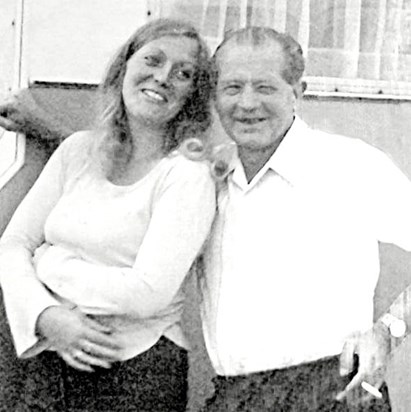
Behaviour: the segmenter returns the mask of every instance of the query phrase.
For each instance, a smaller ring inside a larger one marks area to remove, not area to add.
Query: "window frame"
[[[302,79],[307,83],[307,89],[304,94],[309,96],[362,98],[378,100],[411,100],[411,82],[392,81],[380,80],[352,79],[312,76],[306,76]]]
[[[27,86],[27,76],[25,76],[25,72],[23,54],[23,44],[25,43],[23,25],[25,10],[25,0],[16,0],[16,13],[14,25],[15,29],[15,49],[13,67],[13,78],[12,91]],[[26,138],[24,134],[6,131],[5,130],[1,137],[3,139],[7,136],[13,138],[10,144],[14,144],[15,157],[13,163],[6,169],[0,171],[0,190],[13,178],[22,167],[25,162]]]
[[[26,140],[24,135],[20,133],[17,133],[5,131],[5,132],[1,138],[5,138],[7,134],[11,134],[14,139],[15,158],[12,164],[0,174],[0,190],[13,178],[22,167],[25,162],[25,154]]]

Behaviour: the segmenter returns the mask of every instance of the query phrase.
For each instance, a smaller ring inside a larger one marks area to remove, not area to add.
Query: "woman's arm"
[[[65,148],[59,147],[49,160],[35,184],[23,200],[13,216],[0,241],[0,276],[7,314],[18,355],[20,355],[38,342],[35,332],[35,326],[38,315],[47,307],[59,304],[36,277],[32,262],[33,253],[44,241],[44,224],[50,212],[62,194],[63,163],[62,155]]]
[[[209,232],[215,213],[215,185],[205,164],[186,161],[170,173],[160,196],[155,204],[149,227],[132,268],[109,267],[90,263],[72,256],[63,267],[46,276],[48,286],[57,293],[75,302],[85,310],[103,314],[124,314],[140,318],[151,317],[168,306],[180,288],[186,275],[199,252]],[[68,253],[60,249],[54,248],[49,257],[54,260],[53,253]],[[50,267],[46,260],[45,267]],[[40,261],[39,272],[42,272]]]
[[[47,218],[62,194],[66,170],[66,164],[71,155],[66,146],[76,147],[83,135],[70,138],[59,147],[46,165],[42,173],[15,213],[0,241],[0,275],[7,315],[18,356],[33,356],[51,345],[63,356],[67,358],[84,344],[97,343],[96,349],[111,356],[107,359],[111,362],[113,353],[102,346],[115,345],[99,325],[94,325],[79,312],[74,312],[55,299],[39,280],[33,266],[33,253],[44,241],[44,228]],[[67,329],[71,331],[71,341],[61,339]],[[39,339],[38,332],[42,332],[42,337],[47,339]],[[101,362],[96,364],[102,366]]]

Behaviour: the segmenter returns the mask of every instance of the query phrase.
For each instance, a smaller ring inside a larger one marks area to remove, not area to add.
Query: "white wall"
[[[0,2],[0,37],[1,41],[0,46],[0,99],[9,92],[13,83],[14,61],[15,42],[14,38],[15,32],[15,24],[14,24],[16,17],[17,1],[10,0]]]
[[[98,83],[110,59],[116,50],[136,29],[147,21],[147,0],[26,0],[26,37],[28,41],[24,53],[27,66],[27,74],[30,80],[55,81],[87,83]]]

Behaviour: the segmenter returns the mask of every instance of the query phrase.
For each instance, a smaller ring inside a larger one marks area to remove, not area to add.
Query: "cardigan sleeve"
[[[31,356],[37,353],[36,346],[39,342],[35,332],[35,328],[38,316],[49,306],[59,305],[59,303],[37,277],[33,264],[33,255],[36,249],[44,243],[44,226],[49,214],[61,196],[63,188],[67,147],[73,144],[73,140],[69,138],[58,147],[45,166],[39,177],[14,214],[0,241],[0,278],[7,315],[18,356]]]
[[[170,171],[157,196],[148,228],[133,267],[112,267],[91,263],[80,259],[63,248],[50,247],[40,261],[38,268],[42,278],[53,291],[80,306],[83,310],[97,314],[125,315],[137,318],[147,318],[157,315],[170,304],[180,288],[193,262],[200,251],[213,222],[215,211],[215,186],[207,165],[186,160]],[[50,262],[63,260],[65,264],[54,269]],[[48,269],[50,273],[43,273]]]

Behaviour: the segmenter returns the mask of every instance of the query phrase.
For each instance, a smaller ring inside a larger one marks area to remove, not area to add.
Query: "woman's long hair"
[[[102,155],[103,167],[107,176],[111,176],[114,171],[124,168],[130,160],[133,147],[133,141],[129,129],[127,117],[122,95],[122,88],[128,61],[136,51],[148,43],[161,37],[168,36],[184,36],[197,41],[198,47],[196,71],[193,78],[193,91],[178,114],[169,122],[163,147],[165,155],[178,146],[185,138],[200,135],[209,127],[211,121],[210,104],[211,85],[210,80],[210,61],[208,49],[206,45],[195,28],[188,23],[179,20],[163,19],[158,19],[143,26],[136,31],[119,50],[112,61],[100,86],[101,108],[97,128],[103,131],[103,136],[100,141],[98,153]]]

